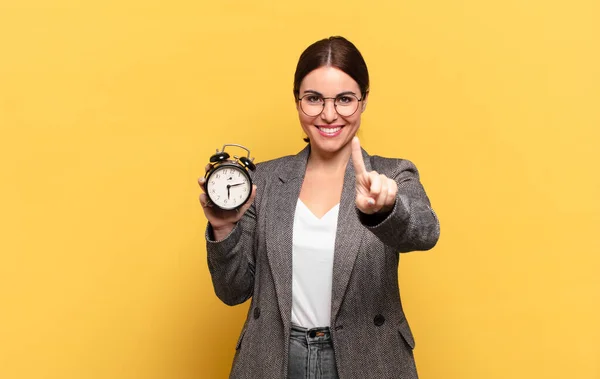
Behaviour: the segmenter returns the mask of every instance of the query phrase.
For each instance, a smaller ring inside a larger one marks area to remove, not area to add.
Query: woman
[[[251,298],[249,312],[238,341],[230,378],[256,379],[334,378],[351,379],[418,378],[413,356],[414,341],[402,308],[398,284],[399,252],[431,249],[439,238],[439,223],[421,184],[416,167],[410,161],[372,156],[361,149],[356,133],[368,101],[369,81],[367,67],[360,53],[352,43],[341,37],[333,37],[313,43],[301,54],[295,74],[294,91],[300,123],[307,136],[308,146],[298,154],[258,164],[253,179],[255,184],[250,199],[239,211],[221,211],[212,207],[204,193],[200,195],[200,202],[209,223],[206,231],[208,263],[216,295],[227,305],[239,304]]]

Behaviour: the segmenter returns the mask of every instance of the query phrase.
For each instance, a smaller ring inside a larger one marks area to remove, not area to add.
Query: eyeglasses
[[[329,99],[334,100],[334,107],[336,111],[340,116],[347,117],[351,116],[358,110],[359,104],[362,99],[350,93],[344,93],[340,94],[335,97],[323,97],[322,95],[314,93],[309,93],[297,99],[299,101],[300,107],[303,113],[310,117],[314,117],[319,115],[323,112],[325,105],[325,100]]]

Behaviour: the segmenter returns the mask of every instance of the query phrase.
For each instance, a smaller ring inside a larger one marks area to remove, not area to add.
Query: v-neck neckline
[[[328,215],[335,211],[339,208],[340,204],[339,202],[330,209],[321,217],[320,218],[316,216],[304,202],[299,198],[298,199],[298,203],[302,205],[302,206],[314,219],[318,221],[322,221],[328,217]]]

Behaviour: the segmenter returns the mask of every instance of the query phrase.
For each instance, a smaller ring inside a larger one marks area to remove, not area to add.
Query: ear
[[[365,111],[366,109],[367,104],[369,95],[369,92],[366,92],[364,96],[363,95],[362,106],[361,113]]]
[[[294,94],[293,94],[295,106],[298,111],[300,111],[299,104],[298,96],[294,91]]]

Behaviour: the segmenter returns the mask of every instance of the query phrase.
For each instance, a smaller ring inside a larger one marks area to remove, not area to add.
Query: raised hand
[[[244,205],[235,210],[224,210],[213,206],[208,197],[204,192],[206,179],[202,177],[198,179],[198,183],[202,191],[199,198],[204,213],[213,230],[214,236],[216,240],[220,240],[227,236],[235,226],[236,223],[241,219],[243,215],[250,207],[256,195],[256,186],[253,184],[251,195]],[[211,168],[210,164],[205,167],[205,171],[207,171]]]
[[[366,170],[358,137],[354,137],[352,141],[352,158],[356,179],[356,207],[362,212],[366,214],[382,213],[389,212],[394,206],[398,188],[395,181],[382,174],[372,171],[368,172]]]

